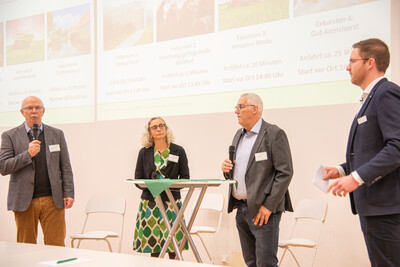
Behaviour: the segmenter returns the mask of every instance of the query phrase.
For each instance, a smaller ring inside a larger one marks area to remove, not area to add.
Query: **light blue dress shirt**
[[[251,151],[258,136],[262,122],[261,117],[253,127],[250,132],[246,134],[245,129],[242,129],[242,133],[240,138],[236,152],[236,163],[234,167],[234,175],[233,179],[238,182],[237,189],[234,185],[232,194],[235,198],[240,200],[247,199],[247,193],[245,181],[245,176],[249,160],[251,155]]]

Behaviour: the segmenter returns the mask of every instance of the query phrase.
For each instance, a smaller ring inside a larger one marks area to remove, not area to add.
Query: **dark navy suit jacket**
[[[383,77],[372,89],[353,122],[350,131],[347,148],[346,157],[346,162],[341,165],[344,169],[347,175],[356,170],[365,183],[350,194],[351,205],[353,213],[363,216],[369,216],[395,214],[400,214],[400,87]]]

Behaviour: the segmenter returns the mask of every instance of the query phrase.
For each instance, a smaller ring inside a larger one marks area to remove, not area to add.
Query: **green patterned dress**
[[[133,249],[138,252],[147,253],[160,253],[165,242],[168,236],[168,232],[160,211],[155,202],[143,199],[142,198],[139,207],[139,211],[137,216],[135,232],[134,233]],[[167,165],[168,158],[170,150],[169,148],[161,152],[154,150],[154,160],[156,167],[156,171],[159,179],[163,179],[165,177],[160,173],[161,168]],[[171,203],[166,200],[166,212],[170,223],[176,220],[176,214]],[[180,247],[184,235],[180,226],[179,226],[176,233],[176,238]],[[175,252],[171,243],[167,250],[167,253]],[[176,201],[178,208],[182,206],[181,200]],[[188,248],[188,242],[186,241],[184,248],[186,251]]]

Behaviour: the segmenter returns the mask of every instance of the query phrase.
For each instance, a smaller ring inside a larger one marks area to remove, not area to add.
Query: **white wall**
[[[290,188],[294,205],[302,198],[324,198],[329,204],[328,216],[321,241],[321,246],[317,256],[316,266],[365,266],[368,262],[365,248],[357,217],[351,214],[348,198],[337,198],[323,193],[311,183],[315,169],[320,164],[337,164],[343,162],[348,130],[358,104],[351,105],[327,106],[273,110],[265,110],[263,118],[269,122],[277,124],[287,132],[292,150],[295,172]],[[131,120],[72,125],[59,125],[64,130],[68,143],[75,177],[76,199],[74,207],[67,211],[67,235],[78,232],[83,223],[84,207],[88,198],[94,195],[121,195],[127,199],[127,211],[122,253],[132,253],[133,228],[141,192],[132,185],[128,185],[122,180],[132,177],[146,119]],[[234,112],[211,115],[196,115],[166,118],[176,137],[176,141],[186,149],[192,178],[221,178],[220,166],[223,159],[227,157],[228,148],[234,133],[238,126]],[[221,261],[221,255],[231,255],[231,251],[241,251],[234,220],[234,215],[224,213],[221,232],[217,248],[217,262]],[[0,231],[0,240],[15,241],[15,229],[12,212],[6,211],[6,198],[8,187],[8,177],[3,177],[0,181],[0,201],[2,224]],[[293,222],[290,212],[283,216],[281,227],[281,238],[287,237]],[[104,244],[98,243],[94,245],[82,245],[87,248],[106,249]],[[227,197],[227,186],[214,191],[222,191]],[[189,259],[194,260],[190,253],[185,253]],[[290,266],[290,257],[288,257],[287,266]],[[69,247],[70,238],[65,239]]]
[[[277,124],[287,132],[292,150],[295,172],[290,190],[294,206],[302,198],[317,198],[326,200],[329,206],[327,219],[322,234],[321,243],[314,266],[346,266],[359,267],[368,266],[369,262],[357,216],[352,215],[348,197],[342,198],[334,197],[330,194],[324,194],[311,183],[315,169],[321,164],[338,164],[343,162],[350,123],[358,107],[358,103],[345,105],[321,106],[287,109],[265,110],[263,118],[269,122]],[[107,122],[99,122],[87,124],[56,125],[65,131],[75,177],[76,199],[74,207],[67,211],[67,236],[80,231],[84,217],[84,207],[89,197],[96,195],[119,195],[125,197],[127,201],[126,221],[122,249],[122,253],[133,253],[132,248],[133,233],[140,192],[132,185],[128,185],[122,181],[133,176],[138,151],[140,147],[140,141],[147,119],[135,119]],[[222,160],[228,156],[228,149],[234,133],[239,126],[233,112],[227,113],[170,117],[165,118],[176,137],[176,142],[185,148],[188,156],[192,178],[222,178],[220,168]],[[233,251],[241,251],[234,220],[234,213],[229,215],[225,212],[216,252],[216,261],[220,263],[222,255],[230,256]],[[0,241],[15,241],[16,237],[13,213],[6,210],[6,206],[9,176],[0,177]],[[400,1],[392,1],[392,30],[396,29],[392,37],[392,80],[400,84],[399,50],[400,44],[399,18],[400,10]],[[281,226],[281,238],[287,237],[293,222],[291,212],[283,215]],[[97,242],[93,244],[82,244],[83,248],[106,250],[105,244]],[[310,254],[300,249],[297,253],[305,264],[309,264]],[[289,254],[283,266],[295,266]],[[195,260],[190,252],[185,252],[184,257],[190,260]],[[227,187],[213,190],[223,192],[227,197]],[[69,247],[70,238],[65,240]],[[0,129],[1,133],[8,129]],[[52,112],[49,108],[46,113]],[[43,120],[46,122],[46,114]]]

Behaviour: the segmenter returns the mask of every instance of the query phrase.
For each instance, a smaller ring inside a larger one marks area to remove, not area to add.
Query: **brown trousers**
[[[14,211],[15,218],[17,229],[17,242],[24,243],[31,243],[36,244],[37,242],[38,222],[40,221],[43,233],[45,245],[66,246],[64,242],[66,233],[65,217],[65,213],[64,209],[58,209],[54,204],[52,196],[33,198],[31,203],[27,210],[23,211]]]

